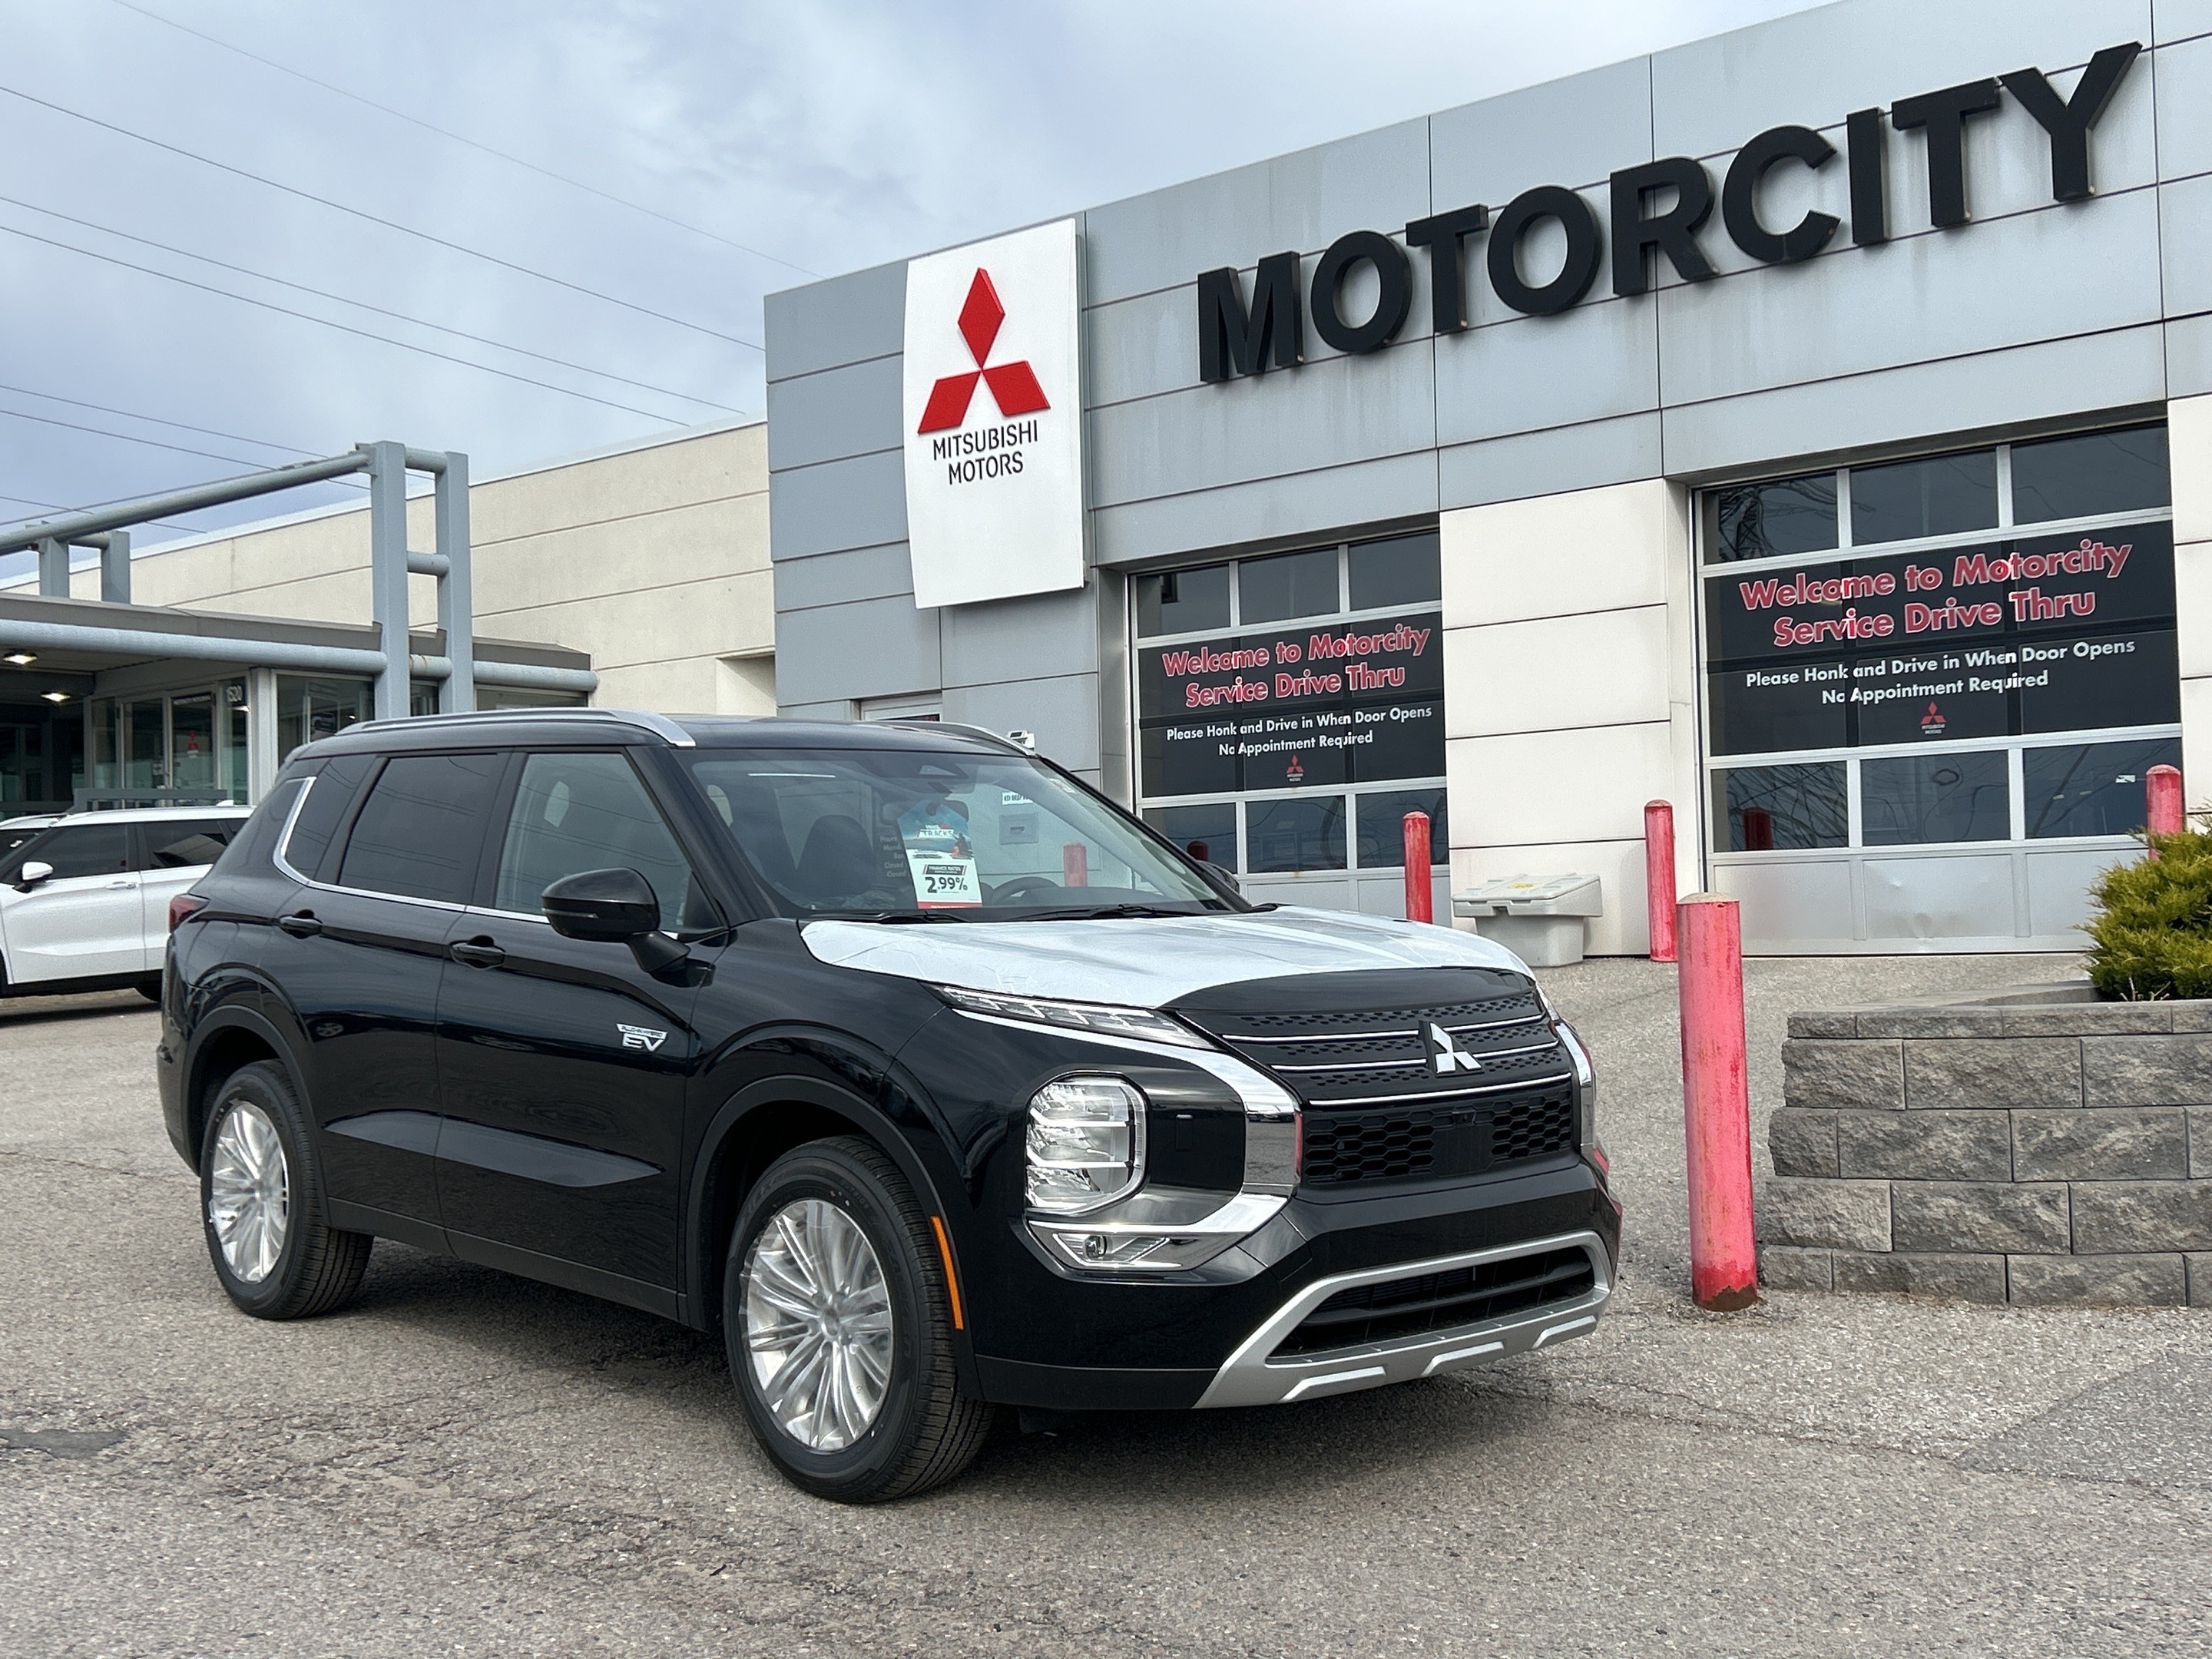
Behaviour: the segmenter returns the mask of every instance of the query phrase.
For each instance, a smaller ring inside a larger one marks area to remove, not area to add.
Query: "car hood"
[[[806,923],[801,936],[812,956],[832,965],[975,989],[1158,1009],[1210,987],[1269,977],[1389,969],[1480,967],[1528,972],[1511,951],[1475,935],[1447,927],[1287,906],[1255,914],[957,924],[884,924],[825,920]]]

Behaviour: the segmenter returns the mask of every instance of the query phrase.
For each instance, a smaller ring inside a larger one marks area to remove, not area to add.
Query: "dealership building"
[[[1644,807],[1674,803],[1680,886],[1737,895],[1750,949],[1812,952],[2076,949],[2090,880],[2130,848],[2148,766],[2181,763],[2196,805],[2212,757],[2212,4],[1849,1],[769,298],[768,434],[778,704],[812,718],[933,717],[1034,732],[1039,746],[1242,876],[1255,896],[1391,913],[1402,904],[1402,816],[1419,806],[1437,823],[1436,893],[1514,873],[1601,877],[1593,951],[1644,949]]]

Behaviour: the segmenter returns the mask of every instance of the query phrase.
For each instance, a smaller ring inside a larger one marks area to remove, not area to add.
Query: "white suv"
[[[0,854],[0,995],[54,993],[134,986],[157,998],[170,900],[196,883],[250,815],[244,806],[208,806],[105,811],[69,814]]]

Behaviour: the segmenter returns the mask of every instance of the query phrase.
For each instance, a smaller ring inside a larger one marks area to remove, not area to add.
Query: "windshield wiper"
[[[1160,906],[1124,902],[1094,906],[1072,907],[1024,913],[1018,919],[1030,921],[1144,918],[1184,918],[1212,913],[1199,909],[1170,908]]]
[[[869,912],[818,912],[811,919],[837,920],[871,924],[902,924],[965,921],[971,919],[963,908],[947,908],[909,910],[882,910]]]

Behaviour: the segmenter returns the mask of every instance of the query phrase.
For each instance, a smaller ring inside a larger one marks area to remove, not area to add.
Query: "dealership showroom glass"
[[[927,716],[1019,731],[1267,899],[1401,914],[1404,813],[1431,815],[1436,895],[1516,873],[1600,877],[1593,951],[1644,949],[1642,811],[1655,798],[1676,806],[1680,887],[1737,896],[1749,949],[1773,952],[2078,949],[2088,884],[2142,821],[2142,773],[2162,762],[2211,778],[2212,297],[2212,40],[2172,8],[2109,3],[1923,7],[1851,0],[769,298],[767,307],[779,704],[810,717]]]

